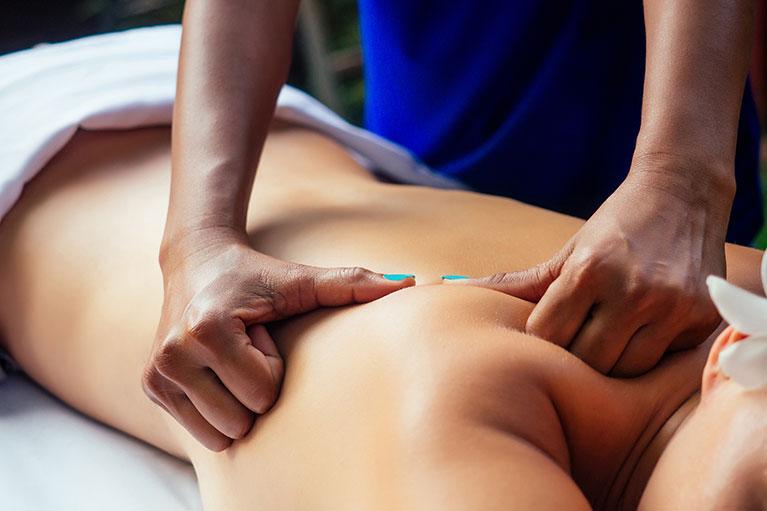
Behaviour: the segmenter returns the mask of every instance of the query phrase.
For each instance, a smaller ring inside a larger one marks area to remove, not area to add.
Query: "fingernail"
[[[461,275],[444,275],[440,278],[443,280],[455,280],[468,279],[469,277]]]
[[[383,278],[394,281],[401,281],[410,278],[415,278],[415,274],[383,274]]]

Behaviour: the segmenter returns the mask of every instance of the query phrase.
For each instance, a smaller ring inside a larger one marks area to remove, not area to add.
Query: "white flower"
[[[723,318],[737,331],[747,335],[748,337],[725,348],[719,355],[719,366],[723,373],[746,388],[751,389],[767,385],[767,299],[737,287],[716,276],[709,276],[706,281],[713,301]],[[763,288],[767,294],[767,253],[762,257],[761,276]]]

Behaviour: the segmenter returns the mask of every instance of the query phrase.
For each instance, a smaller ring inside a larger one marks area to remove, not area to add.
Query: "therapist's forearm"
[[[694,191],[731,197],[734,187],[734,163],[739,115],[750,58],[754,17],[754,0],[644,0],[647,41],[647,54],[641,126],[632,168],[651,168],[656,172],[681,173]]]
[[[170,202],[162,250],[167,250],[192,233],[221,228],[244,232],[247,206],[257,164],[273,113],[276,98],[288,72],[298,0],[190,0],[186,3],[172,135],[172,176]]]

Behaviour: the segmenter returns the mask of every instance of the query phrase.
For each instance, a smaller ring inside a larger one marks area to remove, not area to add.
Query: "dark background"
[[[362,67],[356,0],[303,0],[299,18],[293,62],[289,82],[310,92],[340,114],[355,123],[361,123],[363,95]],[[0,5],[0,54],[27,48],[42,42],[56,42],[83,36],[135,27],[180,22],[184,2],[180,0],[1,0]]]

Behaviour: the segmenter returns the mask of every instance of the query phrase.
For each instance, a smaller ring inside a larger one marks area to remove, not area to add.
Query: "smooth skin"
[[[767,510],[767,388],[747,390],[728,378],[719,368],[718,357],[722,350],[733,343],[748,341],[745,336],[728,327],[716,340],[711,350],[702,378],[702,395],[700,404],[687,419],[664,451],[642,497],[639,510],[673,510],[677,509],[716,510]]]
[[[363,305],[327,309],[270,325],[270,331],[286,368],[279,403],[257,420],[251,432],[221,453],[211,452],[173,418],[147,400],[139,387],[163,299],[162,276],[156,262],[169,183],[169,130],[147,129],[128,132],[80,133],[26,189],[22,198],[0,225],[0,340],[30,376],[78,410],[194,463],[206,510],[275,509],[509,509],[634,509],[669,439],[694,405],[709,345],[665,358],[658,368],[637,379],[607,378],[555,344],[521,333],[533,304],[483,288],[440,285],[440,276],[491,273],[502,267],[521,268],[547,260],[580,226],[582,221],[504,199],[476,194],[378,183],[342,149],[318,134],[294,129],[270,133],[254,188],[247,226],[250,243],[262,253],[297,264],[341,267],[357,261],[380,272],[406,267],[422,284]],[[728,245],[728,278],[744,288],[759,291],[759,251]],[[690,463],[681,458],[665,488],[655,495],[661,500],[683,480]],[[210,409],[210,421],[224,423],[229,410]],[[725,466],[740,475],[738,464]]]
[[[282,377],[282,362],[266,330],[254,326],[324,306],[369,301],[415,283],[411,278],[392,281],[363,268],[324,269],[290,264],[254,251],[248,244],[245,226],[251,186],[279,89],[287,74],[298,0],[191,0],[186,3],[173,131],[173,167],[168,215],[160,253],[166,296],[144,382],[146,393],[210,448],[218,451],[246,431],[254,416],[274,404]],[[621,375],[637,375],[653,367],[667,350],[692,346],[709,335],[719,320],[702,282],[708,274],[724,275],[724,237],[734,193],[733,165],[738,114],[748,65],[754,1],[646,0],[645,9],[647,40],[647,66],[641,128],[633,163],[625,182],[553,258],[528,271],[502,273],[462,284],[480,285],[538,303],[525,330],[564,346],[600,372]],[[242,381],[259,381],[257,388],[246,390]],[[226,417],[212,421],[213,408]]]

